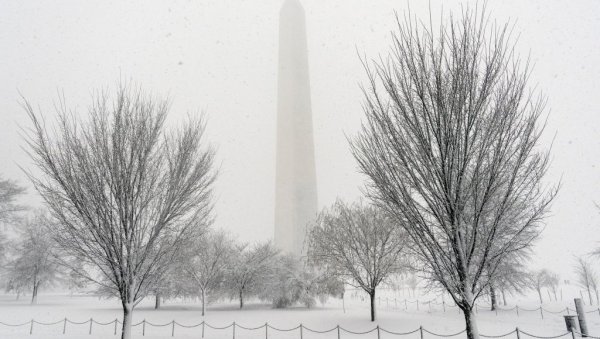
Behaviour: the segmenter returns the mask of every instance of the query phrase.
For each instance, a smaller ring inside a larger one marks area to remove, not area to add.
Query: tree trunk
[[[461,304],[462,306],[461,308],[463,312],[465,319],[466,331],[468,339],[479,339],[479,333],[478,329],[475,315],[473,312],[473,307],[475,304],[473,293],[469,286],[471,285],[468,280],[464,282],[464,298]]]
[[[497,303],[496,292],[494,287],[492,286],[494,285],[490,285],[490,289],[491,307],[491,311],[495,311],[496,310],[498,306]]]
[[[240,289],[239,292],[239,301],[240,309],[242,309],[244,305],[243,298],[243,289]]]
[[[161,295],[160,293],[156,293],[155,298],[155,309],[159,309],[161,306]]]
[[[131,334],[132,322],[133,308],[132,304],[123,303],[123,317],[122,330],[122,334],[121,338],[124,339],[130,339],[132,338]]]
[[[590,305],[593,305],[593,301],[591,291],[591,290],[588,286],[587,290],[589,298]]]
[[[470,307],[466,307],[462,308],[465,319],[466,327],[467,338],[470,339],[479,339],[479,334],[476,320],[471,307],[469,306]]]
[[[505,290],[503,289],[501,290],[503,301],[504,306],[507,306],[507,304]]]
[[[206,315],[205,314],[205,292],[203,289],[201,292],[202,311],[202,316]]]
[[[375,289],[373,289],[372,292],[369,293],[370,299],[370,307],[371,321],[375,321],[376,317],[376,311],[375,294]]]
[[[540,304],[543,304],[543,298],[541,292],[541,288],[537,288],[538,296],[539,294]]]
[[[37,304],[38,284],[39,285],[36,281],[33,286],[32,296],[31,303],[33,305]]]

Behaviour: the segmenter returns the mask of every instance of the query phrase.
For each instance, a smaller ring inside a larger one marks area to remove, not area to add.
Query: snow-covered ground
[[[275,328],[288,329],[304,324],[303,339],[337,339],[337,330],[321,334],[311,332],[307,329],[326,330],[334,328],[338,325],[345,329],[358,332],[372,329],[377,325],[386,330],[394,332],[410,332],[421,327],[433,333],[451,334],[464,330],[464,319],[457,309],[449,306],[443,312],[443,306],[438,304],[427,305],[422,303],[432,298],[420,297],[421,303],[417,312],[415,302],[407,302],[408,310],[404,310],[404,296],[381,294],[378,306],[378,319],[374,324],[369,319],[368,301],[347,293],[345,300],[345,311],[341,299],[331,299],[325,304],[309,309],[298,307],[287,309],[273,309],[268,305],[250,301],[243,310],[239,310],[235,302],[209,305],[205,318],[201,316],[200,304],[189,301],[166,301],[160,310],[155,310],[152,298],[144,301],[134,311],[134,324],[146,320],[145,338],[171,338],[173,320],[182,325],[195,325],[203,321],[215,327],[225,327],[234,322],[245,327],[259,327],[266,323]],[[30,306],[25,296],[18,301],[12,296],[0,296],[0,321],[9,324],[26,324],[19,327],[0,326],[0,338],[114,338],[114,319],[121,319],[120,304],[115,300],[102,300],[89,296],[40,295],[37,306]],[[521,331],[541,336],[550,336],[565,333],[565,323],[562,315],[546,312],[563,310],[567,307],[574,308],[572,302],[544,302],[544,320],[539,311],[524,311],[525,307],[535,309],[540,305],[534,301],[519,300],[520,311],[517,317],[516,310],[495,312],[480,309],[477,314],[481,334],[498,335],[513,331],[518,326]],[[300,338],[300,330],[281,332],[269,327],[267,334],[264,327],[251,331],[236,326],[235,338],[282,338]],[[587,322],[591,334],[600,334],[600,313],[597,306],[588,306]],[[175,338],[201,338],[203,327],[186,328],[175,325]],[[232,327],[222,330],[215,330],[205,326],[205,338],[233,338]],[[377,332],[356,336],[341,329],[340,338],[377,338]],[[31,318],[39,322],[49,323],[59,322],[53,325],[33,324],[33,335],[29,335]],[[66,323],[66,335],[62,335],[65,317],[74,322],[86,322],[80,325]],[[142,337],[143,325],[134,326],[134,337]],[[380,338],[400,338],[400,336],[380,331]],[[401,338],[410,339],[420,339],[419,331]],[[111,324],[103,325],[93,323],[91,336],[89,322],[91,317],[97,322]],[[424,339],[435,337],[425,332]],[[150,324],[167,325],[162,327],[155,327]],[[521,339],[530,338],[522,333]],[[453,338],[466,338],[464,334]],[[516,338],[515,333],[506,338]]]

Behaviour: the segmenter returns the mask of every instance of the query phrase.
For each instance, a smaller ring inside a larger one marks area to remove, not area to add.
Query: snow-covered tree
[[[90,282],[87,278],[80,273],[83,269],[83,264],[78,260],[74,260],[68,265],[62,267],[66,270],[60,279],[64,282],[63,283],[67,288],[72,296],[76,292],[80,291],[87,287]],[[75,267],[75,269],[71,269],[70,267]]]
[[[271,242],[259,243],[252,246],[245,244],[235,244],[225,279],[227,283],[226,287],[230,296],[239,300],[240,309],[243,308],[245,298],[258,295],[261,291],[261,287],[264,283],[264,279],[269,275],[269,271],[273,266],[279,252]]]
[[[495,290],[499,290],[502,296],[503,304],[507,305],[506,293],[513,295],[518,294],[524,294],[527,290],[531,288],[531,275],[522,261],[518,260],[512,260],[510,261],[506,261],[497,267],[497,270],[493,280],[491,280],[491,284],[494,286]]]
[[[17,204],[16,201],[18,197],[24,195],[25,190],[22,186],[18,185],[15,181],[4,179],[0,176],[0,226],[4,224],[15,222],[19,212],[23,211],[25,207]],[[0,265],[4,264],[4,260],[6,259],[6,254],[9,244],[3,229],[0,229]]]
[[[328,271],[309,264],[300,258],[292,254],[285,254],[277,257],[273,262],[272,266],[263,280],[259,297],[263,300],[267,300],[271,302],[275,308],[284,308],[299,303],[308,308],[315,306],[318,299],[323,303],[331,296],[341,297],[344,291],[344,283],[337,276],[331,275]]]
[[[120,298],[123,310],[122,338],[130,339],[133,309],[151,290],[161,278],[187,237],[198,227],[203,227],[211,222],[212,188],[216,173],[213,169],[214,150],[204,146],[204,123],[199,120],[188,121],[179,128],[167,131],[165,124],[170,104],[165,100],[155,100],[141,90],[120,86],[114,96],[104,93],[97,94],[86,113],[69,110],[63,100],[56,106],[58,119],[51,128],[42,120],[43,112],[37,112],[26,100],[23,105],[33,125],[28,135],[29,152],[41,175],[29,173],[29,177],[58,222],[49,229],[48,235],[60,245],[61,257],[81,258],[84,267],[82,274]]]
[[[554,300],[557,301],[557,292],[560,282],[560,277],[557,273],[550,271],[548,271],[547,284],[547,288],[549,292],[552,292],[553,297],[554,295]]]
[[[522,249],[513,251],[510,255],[502,256],[497,264],[491,261],[488,270],[486,270],[487,279],[489,286],[489,291],[491,310],[494,311],[498,306],[498,297],[497,293],[501,291],[504,304],[506,305],[506,292],[521,294],[526,290],[531,287],[531,276],[525,264],[530,260],[531,248],[525,240],[524,245]],[[525,231],[517,236],[528,238],[530,235]],[[509,219],[508,222],[517,222],[519,221]]]
[[[21,186],[16,182],[12,180],[4,179],[0,176],[0,224],[9,222],[14,221],[14,218],[17,213],[22,211],[26,208],[23,206],[16,203],[17,198],[25,193],[25,188]]]
[[[374,206],[357,203],[349,205],[339,200],[331,208],[323,210],[318,216],[309,238],[309,257],[311,261],[326,266],[332,272],[337,274],[350,284],[365,291],[370,296],[371,312],[371,321],[375,321],[376,315],[375,307],[376,288],[391,275],[400,271],[405,248],[409,239],[401,227],[391,218],[382,211]]]
[[[233,248],[233,240],[225,232],[212,230],[202,237],[186,251],[185,264],[183,268],[187,276],[192,281],[192,285],[199,292],[202,304],[202,316],[205,316],[205,306],[207,303],[207,297],[211,297],[224,289],[224,284],[227,271],[232,260]]]
[[[581,257],[577,257],[577,266],[575,267],[575,271],[578,283],[581,287],[585,288],[588,294],[589,301],[590,305],[593,304],[592,291],[595,291],[595,288],[598,284],[597,279],[597,274],[592,266],[589,261]]]
[[[182,276],[175,271],[177,269],[175,264],[170,264],[168,265],[164,265],[164,272],[159,273],[161,277],[150,289],[149,294],[154,297],[154,309],[160,309],[164,300],[174,297],[178,295],[177,291],[177,280]],[[181,260],[179,257],[177,260]]]
[[[508,24],[491,24],[485,11],[465,9],[460,16],[449,16],[434,31],[411,16],[399,21],[388,56],[364,62],[368,79],[364,90],[366,119],[359,134],[351,141],[353,154],[369,180],[367,193],[374,202],[383,208],[404,227],[414,242],[424,272],[443,286],[463,312],[468,339],[475,339],[479,337],[474,311],[476,299],[489,289],[489,281],[502,257],[520,249],[539,232],[557,189],[545,187],[543,179],[548,169],[549,154],[538,147],[544,123],[540,118],[545,110],[545,99],[531,91],[527,84],[530,72],[527,65],[515,54]],[[533,236],[528,240],[516,236],[525,231]],[[516,205],[527,207],[518,209],[519,216],[511,208]],[[518,222],[506,222],[507,218]]]
[[[157,282],[150,288],[150,295],[154,296],[155,309],[160,309],[163,301],[170,298],[190,296],[197,296],[197,288],[193,285],[187,272],[191,250],[202,240],[210,229],[209,225],[205,224],[198,224],[192,231],[188,233],[185,239],[181,239],[181,243],[177,251],[175,251],[169,264],[161,264],[158,266],[163,268],[156,273],[161,279],[153,279]]]
[[[18,236],[13,255],[7,266],[7,278],[8,282],[7,286],[9,291],[14,291],[18,294],[22,293],[27,285],[32,293],[31,305],[36,303],[39,290],[43,287],[52,284],[56,279],[59,272],[59,266],[55,259],[55,255],[56,245],[51,237],[48,237],[47,230],[55,221],[51,220],[44,212],[37,210],[34,215],[26,219],[18,230]]]
[[[549,280],[550,274],[548,270],[546,269],[542,269],[535,272],[531,275],[531,284],[532,288],[536,290],[541,304],[545,301],[543,301],[542,289],[549,286]]]
[[[417,285],[418,287],[418,282],[417,275],[413,272],[412,271],[408,277],[407,276],[406,283],[409,289],[409,296],[411,291],[412,292],[412,296],[413,298],[417,297],[416,293]]]

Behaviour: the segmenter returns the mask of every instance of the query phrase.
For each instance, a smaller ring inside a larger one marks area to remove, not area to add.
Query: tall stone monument
[[[317,191],[313,136],[310,87],[305,19],[303,7],[298,0],[285,0],[280,13],[279,50],[278,97],[276,173],[275,230],[275,245],[284,252],[293,253],[300,256],[305,254],[307,224],[315,218],[317,211]]]

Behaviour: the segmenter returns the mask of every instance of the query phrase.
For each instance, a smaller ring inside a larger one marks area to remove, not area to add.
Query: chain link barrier
[[[461,312],[459,306],[452,302],[446,302],[443,298],[441,302],[436,299],[432,299],[427,301],[423,301],[418,299],[410,300],[409,299],[385,298],[378,297],[377,300],[378,305],[386,304],[383,309],[390,310],[395,310],[408,312],[417,311],[427,311],[428,313],[439,312],[447,313],[447,308],[455,308],[454,312]],[[490,304],[475,304],[473,307],[474,312],[484,311],[488,311],[498,316],[500,312],[504,313],[508,312],[515,311],[517,316],[521,316],[520,311],[532,313],[538,311],[542,320],[545,314],[549,314],[554,316],[558,316],[574,314],[577,310],[567,307],[561,310],[553,310],[547,309],[541,306],[531,309],[522,307],[518,305],[508,308],[504,308],[497,306],[493,311]],[[600,307],[585,311],[586,315],[594,313],[600,315]],[[416,308],[408,306],[416,304]],[[349,297],[352,299],[359,299],[356,297]]]
[[[339,325],[327,330],[322,330],[312,329],[302,324],[288,329],[275,327],[267,323],[263,325],[255,327],[248,327],[240,325],[235,322],[225,326],[214,326],[203,321],[197,324],[189,325],[182,324],[174,320],[164,324],[160,324],[149,322],[144,319],[136,324],[132,324],[132,327],[143,326],[142,336],[146,335],[145,326],[148,325],[154,327],[164,327],[171,326],[171,336],[175,337],[175,328],[178,327],[190,329],[202,326],[202,338],[204,338],[204,326],[214,330],[224,330],[232,328],[233,339],[235,339],[235,331],[236,327],[247,331],[265,330],[265,338],[268,338],[268,328],[280,332],[287,332],[299,330],[301,339],[303,330],[318,334],[323,334],[337,331],[337,337],[340,338],[342,332],[354,335],[365,335],[376,331],[378,339],[381,332],[396,336],[406,336],[420,332],[420,337],[423,339],[425,334],[436,337],[445,338],[455,337],[465,333],[466,330],[449,334],[436,333],[421,327],[411,331],[405,332],[396,332],[377,326],[369,330],[361,331],[355,331],[339,326]],[[65,332],[67,323],[75,325],[83,325],[88,324],[90,327],[89,334],[92,334],[92,323],[103,326],[110,325],[115,325],[114,335],[117,335],[117,325],[123,323],[117,319],[107,322],[101,322],[97,321],[92,318],[82,322],[77,322],[65,318],[54,322],[43,322],[32,319],[26,322],[14,324],[6,323],[0,321],[0,325],[8,327],[20,327],[30,325],[29,333],[33,334],[33,325],[50,326],[63,324],[63,335]],[[578,331],[566,332],[562,334],[549,336],[542,336],[529,333],[516,328],[516,329],[507,333],[498,335],[493,335],[479,334],[484,338],[494,339],[506,337],[515,334],[520,338],[519,334],[538,339],[556,339],[575,334],[582,336]],[[587,335],[587,338],[594,339],[600,339],[599,337]],[[536,310],[525,310],[528,311],[538,311]]]

